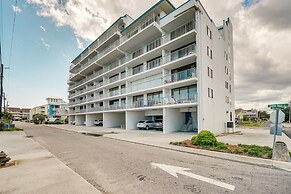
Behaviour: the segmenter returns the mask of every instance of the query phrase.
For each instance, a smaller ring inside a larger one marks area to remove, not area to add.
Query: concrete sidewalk
[[[169,144],[171,142],[178,141],[182,141],[187,139],[191,139],[194,133],[177,132],[165,134],[161,132],[152,130],[153,131],[137,130],[126,130],[118,128],[87,127],[83,126],[65,125],[48,125],[46,126],[60,129],[82,133],[86,133],[101,134],[105,137],[125,141],[167,149],[183,152],[202,155],[240,162],[279,168],[286,170],[291,171],[291,162],[285,162],[275,161],[268,159],[264,159],[239,155],[211,151],[177,146]],[[224,136],[217,137],[218,141],[233,144],[253,144],[272,147],[273,140],[267,129],[261,128],[238,128],[238,130],[242,131],[242,135],[231,134]],[[284,138],[283,138],[289,149],[291,148],[291,141],[285,134]]]
[[[0,150],[2,150],[11,158],[11,162],[15,161],[15,164],[8,167],[0,168],[0,193],[69,193],[67,194],[76,193],[101,193],[84,179],[52,155],[52,154],[42,147],[32,139],[26,136],[24,132],[0,132]]]

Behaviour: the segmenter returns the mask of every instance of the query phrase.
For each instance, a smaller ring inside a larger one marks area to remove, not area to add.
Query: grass
[[[4,129],[0,130],[1,131],[23,131],[23,129],[15,127],[9,127],[8,129]]]
[[[265,122],[258,122],[256,123],[245,123],[239,124],[239,126],[246,127],[259,127]]]
[[[193,145],[191,142],[191,140],[184,140],[186,141],[178,142],[172,142],[169,144],[175,145],[194,148],[203,149],[214,151],[224,152],[227,153],[236,154],[254,157],[264,158],[267,159],[271,159],[272,157],[272,148],[265,146],[252,145],[240,144],[237,145],[225,144],[222,142],[217,142],[216,146],[205,146]],[[291,151],[289,154],[290,154],[291,157]]]

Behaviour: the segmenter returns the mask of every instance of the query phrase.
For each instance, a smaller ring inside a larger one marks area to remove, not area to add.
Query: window
[[[143,97],[145,96],[141,95],[137,95],[139,96],[133,96],[133,102],[136,108],[137,107],[142,107],[144,104],[144,98]]]
[[[232,112],[230,112],[230,121],[232,121]]]
[[[227,81],[225,81],[225,88],[228,89],[229,87],[229,85]]]
[[[225,65],[225,73],[228,75],[229,74],[229,70]]]
[[[139,64],[141,65],[138,65],[134,67],[133,68],[133,73],[132,74],[134,75],[139,73],[143,71],[143,64]]]
[[[225,96],[225,101],[228,105],[229,103],[229,97],[227,96]]]
[[[91,104],[90,107],[93,108],[94,108],[94,104]]]
[[[213,89],[209,88],[208,89],[208,96],[209,98],[213,98]]]
[[[212,51],[208,46],[207,48],[207,56],[209,56],[212,60]]]
[[[192,85],[190,86],[184,87],[172,89],[171,94],[172,94],[171,98],[172,98],[177,102],[175,103],[180,103],[186,101],[190,101],[192,102],[196,100],[197,87],[196,85]]]
[[[231,94],[232,90],[231,85],[229,83],[229,91]]]
[[[100,102],[99,105],[99,107],[103,107],[103,102]]]
[[[152,93],[147,94],[148,105],[151,106],[156,105],[160,103],[161,103],[162,97],[162,91],[158,92]]]
[[[207,25],[207,34],[210,39],[212,39],[212,33],[209,27]]]
[[[160,57],[153,59],[147,62],[147,70],[160,66],[162,59],[161,55]]]
[[[213,70],[212,69],[208,67],[208,76],[211,78],[213,78]]]
[[[157,39],[153,41],[147,45],[147,52],[155,48],[156,48],[161,45],[161,38],[160,38],[158,39]]]
[[[142,53],[142,49],[140,49],[132,53],[132,59],[133,59],[141,55]]]
[[[228,56],[227,52],[224,52],[224,57],[226,61],[228,60]]]

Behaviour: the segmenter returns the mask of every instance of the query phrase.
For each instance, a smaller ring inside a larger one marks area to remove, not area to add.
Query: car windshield
[[[140,121],[137,123],[144,123],[146,121]]]

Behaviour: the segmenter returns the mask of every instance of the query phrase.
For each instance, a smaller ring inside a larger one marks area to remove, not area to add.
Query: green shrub
[[[221,150],[225,150],[229,148],[222,142],[217,142],[216,145],[216,149]]]
[[[193,145],[206,146],[216,146],[217,140],[213,133],[210,133],[212,132],[206,130],[202,130],[202,132],[201,130],[197,136],[193,136],[191,140]]]

